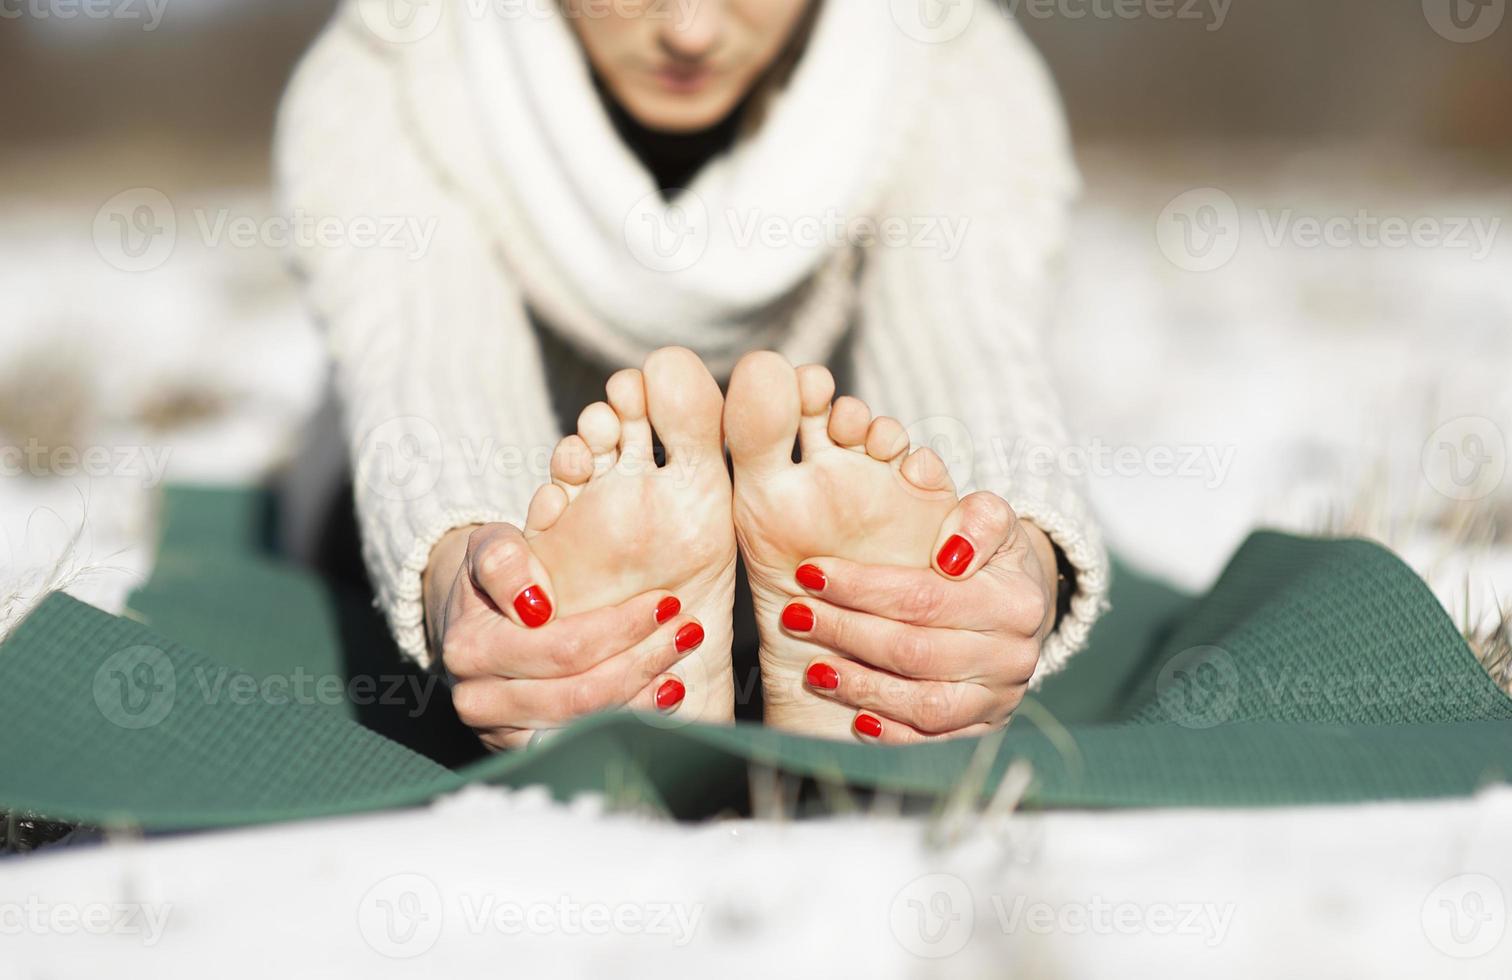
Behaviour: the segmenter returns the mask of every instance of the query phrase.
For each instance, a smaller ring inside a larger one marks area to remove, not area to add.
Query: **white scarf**
[[[462,66],[499,173],[562,281],[605,323],[649,347],[666,341],[669,333],[698,335],[714,348],[742,346],[753,324],[850,243],[833,230],[870,213],[910,108],[920,96],[924,51],[897,28],[880,0],[824,0],[811,38],[785,89],[776,96],[759,130],[707,165],[671,203],[664,202],[653,179],[618,136],[593,84],[586,54],[554,3],[531,5],[529,14],[460,17]]]

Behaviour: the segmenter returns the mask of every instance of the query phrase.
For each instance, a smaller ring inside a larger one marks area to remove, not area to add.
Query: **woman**
[[[1058,105],[1042,64],[1003,14],[981,5],[946,30],[879,0],[571,0],[519,5],[434,0],[428,7],[349,3],[300,67],[281,114],[278,165],[284,205],[321,220],[431,229],[423,248],[388,248],[350,233],[300,255],[313,304],[328,328],[352,440],[365,556],[398,642],[409,656],[447,671],[459,714],[491,748],[512,748],[586,713],[627,704],[691,719],[726,720],[750,688],[733,670],[737,553],[750,579],[766,722],[807,733],[898,743],[988,731],[1081,646],[1103,602],[1108,572],[1098,533],[1075,486],[1042,462],[1066,443],[1037,332],[1075,183]],[[939,437],[957,474],[980,489],[960,499],[945,462],[929,448],[909,452],[908,430]],[[829,363],[858,397],[835,398],[836,380]]]

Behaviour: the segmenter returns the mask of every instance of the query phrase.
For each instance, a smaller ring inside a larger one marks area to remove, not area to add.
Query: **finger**
[[[912,744],[966,737],[981,737],[993,731],[995,726],[984,724],[973,725],[957,731],[940,734],[921,732],[902,722],[867,712],[858,712],[853,722],[852,732],[861,742],[885,744]]]
[[[931,568],[908,568],[899,566],[867,565],[836,558],[814,558],[799,566],[794,575],[795,582],[808,593],[834,605],[920,626],[937,626],[955,629],[988,629],[994,626],[987,602],[991,589],[982,582],[954,582],[944,579]]]
[[[516,679],[484,678],[459,684],[452,692],[460,717],[475,727],[506,725],[523,728],[545,729],[562,727],[583,716],[624,706],[648,685],[702,645],[703,628],[695,619],[674,620],[636,648],[613,655],[583,674],[553,679]]]
[[[670,673],[664,673],[657,676],[627,703],[626,707],[636,711],[654,712],[664,715],[673,715],[684,704],[688,692],[686,683],[682,678]]]
[[[918,626],[814,601],[789,602],[779,617],[783,631],[902,677],[926,680],[961,681],[976,679],[992,669],[991,655],[995,646],[987,637],[972,631]]]
[[[988,491],[981,491],[964,497],[943,523],[934,546],[934,567],[949,578],[958,580],[970,577],[1007,542],[1016,529],[1017,515],[1002,497]]]
[[[526,748],[535,733],[530,730],[523,730],[505,727],[496,729],[474,729],[475,733],[486,747],[495,752],[520,750]]]
[[[977,683],[951,683],[904,678],[837,657],[816,659],[805,672],[806,687],[822,697],[905,722],[918,731],[937,734],[955,731],[970,725],[1000,720],[1016,708],[1026,688],[1017,686],[1007,697],[996,696],[987,688]]]
[[[464,565],[476,590],[517,625],[532,629],[539,628],[550,621],[554,613],[550,580],[544,568],[532,552],[520,529],[508,524],[490,524],[477,529],[469,536]]]
[[[681,604],[675,596],[660,590],[639,595],[621,604],[560,619],[538,629],[526,630],[496,615],[481,623],[475,618],[444,639],[443,660],[451,674],[459,680],[492,677],[504,679],[543,679],[568,677],[584,673],[615,654],[634,647],[670,623],[677,630]]]

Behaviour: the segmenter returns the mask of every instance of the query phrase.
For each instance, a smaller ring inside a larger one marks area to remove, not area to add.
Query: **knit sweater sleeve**
[[[1059,670],[1082,645],[1105,604],[1109,568],[1100,533],[1076,481],[1060,463],[1069,439],[1046,362],[1042,330],[1067,229],[1067,211],[1079,183],[1069,150],[1058,98],[1038,55],[1007,19],[979,14],[972,29],[946,46],[936,67],[921,132],[914,133],[880,216],[878,242],[868,249],[861,285],[861,312],[854,355],[857,391],[876,411],[895,415],[943,454],[957,479],[970,474],[966,490],[992,490],[1048,534],[1076,570],[1069,612],[1046,642],[1031,687]]]
[[[451,529],[494,520],[522,525],[530,496],[546,475],[550,450],[561,434],[551,409],[539,347],[518,290],[469,212],[449,196],[413,140],[383,58],[338,18],[303,61],[280,110],[275,158],[279,206],[296,226],[310,230],[296,249],[296,267],[329,344],[344,412],[365,561],[400,649],[423,665],[431,662],[424,637],[421,578],[434,545]]]

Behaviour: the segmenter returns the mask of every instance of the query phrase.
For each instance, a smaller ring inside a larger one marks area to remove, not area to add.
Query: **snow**
[[[867,815],[806,822],[732,820],[689,827],[601,811],[593,799],[556,805],[541,792],[474,787],[429,809],[44,854],[12,865],[0,880],[0,922],[13,975],[150,975],[155,978],[286,975],[296,977],[451,975],[572,976],[970,976],[1273,977],[1278,976],[1505,977],[1512,965],[1506,915],[1512,843],[1499,829],[1512,817],[1512,790],[1497,788],[1465,801],[1249,811],[1202,810],[1008,815],[969,822],[949,843],[931,845],[923,820]]]

